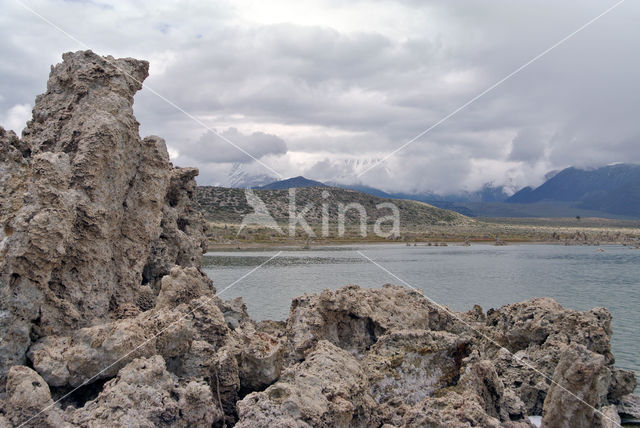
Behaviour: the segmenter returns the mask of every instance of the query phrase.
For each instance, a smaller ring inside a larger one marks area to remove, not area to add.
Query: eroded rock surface
[[[531,427],[529,416],[544,416],[544,426],[609,426],[616,421],[618,398],[627,396],[636,386],[632,373],[615,368],[610,350],[610,313],[600,308],[585,312],[567,310],[550,299],[534,299],[483,313],[479,307],[468,313],[456,314],[433,304],[416,292],[395,285],[372,290],[347,285],[341,289],[294,299],[284,334],[289,347],[289,366],[278,381],[263,392],[251,394],[238,404],[240,426],[265,423],[284,426],[330,426],[326,421],[333,412],[328,399],[338,383],[352,393],[344,405],[352,409],[366,409],[367,417],[345,420],[332,416],[339,426],[490,426]],[[355,363],[366,374],[359,388],[353,388],[353,380],[337,368],[324,364],[324,357],[333,348],[337,366],[349,367]],[[308,391],[318,398],[312,400]]]
[[[172,168],[163,139],[156,137],[140,138],[132,108],[133,96],[148,73],[148,62],[99,56],[89,51],[64,54],[62,63],[52,68],[46,92],[37,97],[31,120],[19,140],[13,133],[0,130],[1,179],[0,184],[3,200],[0,216],[0,324],[5,340],[0,342],[0,386],[11,365],[25,363],[24,355],[32,340],[129,316],[154,306],[155,292],[148,284],[161,278],[144,278],[143,270],[167,274],[173,265],[199,267],[203,238],[203,225],[191,199],[197,170]]]
[[[640,417],[640,398],[631,394],[637,384],[633,373],[615,367],[610,345],[612,316],[603,307],[579,313],[562,307],[551,299],[535,299],[484,312],[478,305],[467,313],[454,313],[403,287],[386,285],[379,289],[364,289],[354,285],[294,299],[287,322],[252,322],[241,299],[221,301],[211,280],[200,270],[205,241],[204,220],[193,200],[197,169],[172,167],[162,138],[140,138],[132,110],[133,96],[148,72],[146,61],[102,57],[87,51],[65,54],[62,63],[52,68],[46,93],[37,98],[33,117],[21,138],[0,128],[0,331],[0,426],[227,426],[375,426],[380,427],[451,426],[530,427],[529,416],[540,416],[548,427],[615,426],[622,420]]]
[[[202,380],[181,380],[167,371],[163,359],[158,355],[148,358],[136,359],[119,371],[117,377],[107,383],[98,397],[79,409],[67,412],[67,418],[72,425],[93,427],[106,426],[144,426],[211,427],[213,423],[223,420],[223,414],[208,385]]]
[[[62,426],[64,422],[60,409],[56,408],[48,385],[36,372],[26,366],[13,366],[8,373],[6,385],[6,402],[3,409],[8,424],[16,425],[25,424],[32,426]]]
[[[290,357],[294,360],[301,359],[307,349],[311,349],[318,340],[325,339],[355,355],[362,355],[381,336],[391,329],[410,329],[463,331],[463,324],[449,314],[433,305],[417,292],[397,286],[387,285],[378,290],[366,290],[354,285],[343,287],[339,293],[326,290],[319,295],[306,295],[293,300],[287,324],[287,336],[290,340],[290,346],[293,352]]]
[[[366,390],[367,383],[364,370],[350,353],[326,341],[320,341],[303,362],[295,365],[283,373],[279,381],[262,392],[250,394],[237,405],[240,421],[236,426],[240,427],[271,426],[293,427],[306,426],[371,426],[374,402]]]
[[[606,398],[611,380],[611,373],[605,364],[605,356],[589,351],[584,345],[572,344],[565,347],[555,369],[552,383],[545,399],[543,411],[543,423],[548,426],[565,426],[586,427],[603,425],[603,413],[601,409],[607,404]]]
[[[143,270],[143,283],[157,289],[159,281],[168,274],[174,265],[185,267],[200,267],[202,254],[206,249],[206,229],[203,214],[197,208],[194,199],[196,185],[195,178],[199,171],[195,168],[174,168],[171,172],[169,184],[162,209],[161,231],[158,237],[153,243],[146,263]]]

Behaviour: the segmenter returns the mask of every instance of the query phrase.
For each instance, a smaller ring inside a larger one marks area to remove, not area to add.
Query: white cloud
[[[32,106],[28,104],[16,104],[7,110],[3,117],[1,123],[4,128],[9,130],[13,130],[16,134],[21,135],[22,129],[26,126],[26,122],[31,119],[31,114]]]

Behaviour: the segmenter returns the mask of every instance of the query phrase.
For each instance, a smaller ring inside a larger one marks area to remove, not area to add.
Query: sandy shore
[[[640,245],[640,222],[625,220],[593,219],[534,219],[487,219],[477,220],[469,225],[451,227],[438,225],[415,226],[403,228],[400,235],[392,239],[379,237],[372,233],[368,233],[366,238],[361,237],[357,228],[347,228],[344,237],[339,237],[335,233],[323,238],[319,232],[311,239],[299,232],[295,237],[276,234],[265,228],[245,228],[242,232],[238,232],[239,225],[229,224],[209,223],[208,242],[209,250],[228,249],[300,248],[320,246],[377,244],[402,243],[406,245],[429,245],[434,246],[445,245],[502,244],[522,244],[527,243],[569,245],[592,245],[596,246],[615,244],[636,247]]]

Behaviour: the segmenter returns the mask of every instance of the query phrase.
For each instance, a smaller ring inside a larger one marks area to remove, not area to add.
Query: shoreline
[[[511,219],[476,219],[471,223],[463,225],[409,225],[401,228],[399,235],[392,238],[378,237],[369,229],[365,238],[360,235],[359,230],[352,227],[348,228],[344,236],[340,237],[333,233],[323,238],[318,225],[310,225],[316,236],[310,237],[299,232],[294,236],[279,235],[264,227],[247,226],[240,235],[240,224],[208,222],[207,240],[208,250],[242,248],[289,248],[293,247],[400,243],[406,245],[442,245],[488,244],[507,245],[519,244],[586,245],[596,246],[620,244],[640,248],[640,229],[635,222],[605,221],[601,219]]]
[[[408,246],[405,242],[399,242],[355,240],[346,242],[342,241],[326,241],[308,244],[303,241],[291,243],[254,243],[248,242],[217,244],[208,246],[207,252],[228,251],[273,250],[296,250],[307,251],[317,248],[345,247],[366,245],[408,247],[471,247],[475,245],[501,246],[528,245],[538,245],[569,246],[582,247],[586,246],[593,247],[624,246],[633,249],[639,249],[620,242],[608,242],[596,244],[566,244],[562,242],[552,241],[528,241],[524,240],[514,241],[506,241],[502,244],[496,245],[495,241],[487,240],[471,241],[470,245],[466,245],[464,241],[443,241],[431,242],[432,245],[426,242],[410,242]]]

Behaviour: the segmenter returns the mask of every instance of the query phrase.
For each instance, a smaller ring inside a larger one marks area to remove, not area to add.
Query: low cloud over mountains
[[[388,154],[614,4],[610,2],[505,2],[358,1],[326,0],[310,3],[230,1],[154,2],[153,8],[143,4],[86,2],[29,2],[34,10],[99,53],[149,59],[152,71],[146,84],[209,127],[217,130],[285,177],[301,175],[326,181],[336,174],[353,183],[359,170],[347,166],[386,158]],[[640,7],[636,2],[625,2],[436,128],[356,181],[389,191],[453,192],[477,190],[488,182],[517,188],[542,183],[546,172],[571,166],[595,166],[617,161],[640,162],[638,111],[640,63],[636,54],[640,49],[636,28]],[[7,3],[0,18],[2,64],[0,68],[0,117],[3,125],[18,131],[25,116],[18,113],[42,90],[50,64],[58,62],[61,53],[83,47],[16,3]],[[201,167],[200,184],[223,184],[234,163],[251,163],[256,175],[268,172],[245,154],[207,134],[207,130],[145,88],[136,97],[135,111],[145,133],[165,136],[175,163]]]

